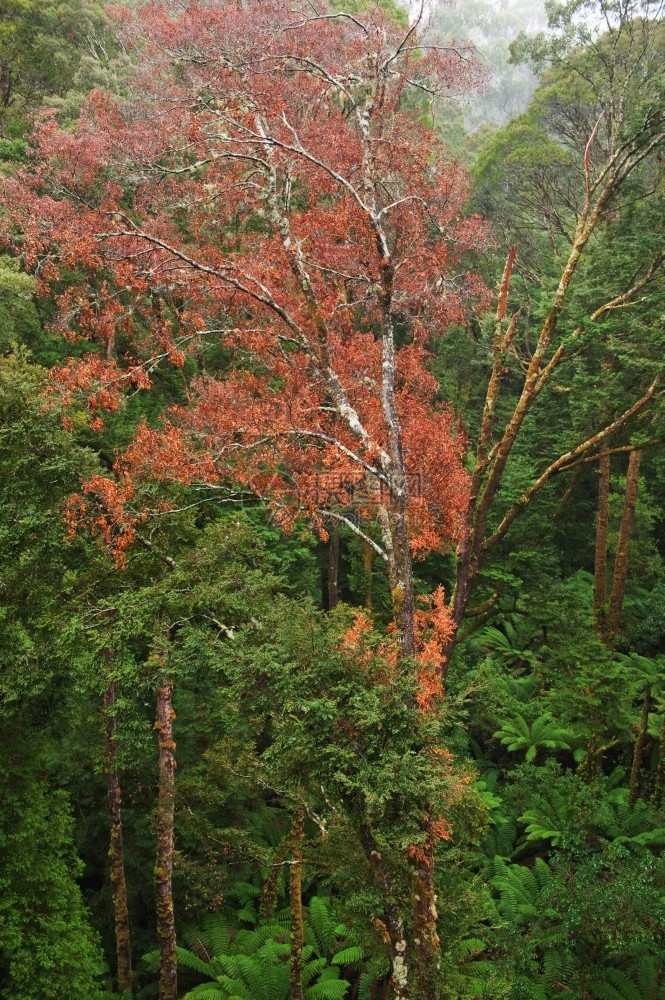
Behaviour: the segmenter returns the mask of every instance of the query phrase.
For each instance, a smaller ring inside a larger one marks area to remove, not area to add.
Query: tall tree
[[[158,356],[182,366],[188,353],[217,336],[233,359],[223,376],[214,370],[193,381],[189,406],[172,409],[159,431],[142,426],[118,467],[124,486],[100,478],[85,488],[109,505],[109,532],[119,549],[132,541],[135,518],[120,498],[131,502],[132,482],[143,476],[240,487],[266,498],[286,527],[303,511],[323,532],[326,521],[345,523],[381,556],[388,570],[401,652],[410,657],[416,652],[412,558],[454,541],[467,500],[467,478],[461,463],[464,441],[449,410],[434,404],[438,383],[427,373],[425,344],[438,337],[485,293],[477,276],[460,266],[465,252],[488,245],[488,232],[479,219],[459,217],[467,182],[457,166],[447,161],[434,133],[402,105],[410,88],[432,95],[466,86],[471,70],[461,51],[418,42],[418,22],[404,32],[375,8],[359,16],[285,9],[278,3],[240,11],[208,3],[204,18],[195,3],[175,13],[160,3],[143,8],[126,28],[143,46],[138,88],[130,104],[92,94],[74,135],[62,133],[46,118],[38,130],[35,169],[6,185],[8,216],[22,230],[22,254],[53,276],[74,263],[80,278],[59,297],[62,332],[101,341],[103,352],[68,364],[52,374],[66,393],[86,392],[98,426],[101,410],[117,406],[119,385],[146,387]],[[102,355],[120,334],[144,354],[127,370]],[[363,522],[377,522],[381,541],[374,540]]]
[[[155,885],[157,920],[157,931],[160,953],[159,1000],[177,1000],[177,968],[175,918],[172,883],[174,850],[175,764],[175,743],[173,739],[173,721],[175,717],[172,707],[173,684],[162,676],[157,691],[157,701],[155,726],[159,751],[159,790],[157,804],[157,844],[155,870]]]
[[[492,550],[499,551],[513,524],[554,477],[600,455],[601,451],[629,431],[662,394],[662,357],[655,328],[648,344],[635,323],[631,368],[626,368],[612,359],[627,356],[624,311],[638,302],[645,314],[658,307],[665,258],[658,240],[624,240],[620,257],[609,252],[620,218],[634,219],[633,199],[638,190],[656,213],[661,211],[660,198],[653,184],[659,154],[665,143],[665,99],[660,72],[664,34],[657,10],[644,11],[638,3],[603,5],[603,29],[590,36],[587,22],[576,23],[577,4],[551,9],[552,36],[538,38],[529,51],[557,61],[535,96],[531,110],[491,140],[478,162],[476,204],[490,215],[511,245],[499,291],[491,348],[491,366],[475,440],[470,502],[460,551],[453,605],[453,619],[458,626],[469,609],[470,595]],[[547,445],[552,457],[533,469],[533,479],[511,484],[508,503],[502,494],[512,459],[550,389],[569,408],[575,433],[566,427],[563,449],[558,433]],[[599,399],[591,378],[597,378],[613,374],[612,388]],[[589,364],[586,385],[581,384],[579,364]],[[590,43],[571,52],[571,44]],[[532,280],[525,290],[523,277]]]
[[[106,761],[110,835],[109,856],[110,874],[113,896],[117,967],[117,978],[118,992],[122,994],[133,987],[131,947],[131,935],[124,858],[124,844],[121,805],[121,793],[118,765],[117,722],[115,715],[115,685],[112,681],[104,694],[104,707],[107,711],[106,728]],[[112,659],[112,651],[107,648],[107,662]]]

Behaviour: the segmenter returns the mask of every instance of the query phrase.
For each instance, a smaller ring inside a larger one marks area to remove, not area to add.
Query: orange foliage
[[[430,597],[420,597],[420,601],[427,607],[418,609],[415,614],[416,635],[418,644],[417,657],[419,665],[419,690],[417,696],[417,702],[421,712],[428,712],[444,694],[440,671],[442,652],[455,629],[450,608],[446,605],[443,587],[439,586]]]
[[[101,429],[102,412],[116,412],[126,391],[148,390],[154,368],[168,364],[188,375],[187,357],[199,354],[198,378],[189,381],[187,404],[170,408],[156,429],[142,424],[116,467],[117,485],[85,484],[84,493],[101,511],[92,525],[122,559],[138,515],[129,510],[132,486],[147,478],[226,486],[266,499],[276,521],[288,529],[304,515],[325,539],[329,525],[340,518],[361,534],[379,522],[388,564],[398,548],[403,562],[451,547],[459,536],[468,500],[468,477],[462,461],[466,441],[451,410],[439,402],[428,350],[446,331],[488,301],[489,291],[465,263],[469,252],[488,249],[493,237],[481,218],[463,215],[469,180],[406,99],[414,82],[443,95],[472,85],[479,71],[471,50],[420,46],[416,28],[408,36],[376,6],[356,18],[322,16],[277,0],[252,0],[240,5],[207,0],[204,17],[197,3],[178,5],[157,1],[117,13],[119,29],[138,52],[132,96],[127,100],[92,91],[73,131],[62,131],[48,111],[37,120],[30,166],[0,181],[0,242],[18,249],[26,268],[36,273],[38,294],[55,294],[54,331],[73,341],[88,341],[97,352],[68,361],[51,372],[51,389],[67,401],[85,399],[94,428]],[[449,625],[441,592],[416,614],[423,712],[441,695],[433,664]],[[206,371],[206,346],[214,335],[224,360],[218,370]],[[395,546],[388,537],[398,523],[408,539]],[[72,499],[67,518],[71,529],[79,500]]]

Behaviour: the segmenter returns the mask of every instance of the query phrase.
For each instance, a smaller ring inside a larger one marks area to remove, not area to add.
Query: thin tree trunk
[[[290,1000],[303,1000],[304,994],[302,977],[303,961],[304,935],[302,901],[302,842],[304,830],[304,815],[300,809],[295,815],[291,833],[291,843],[292,863],[289,870],[289,888],[291,911],[291,943],[290,966]]]
[[[625,591],[628,562],[629,546],[633,528],[638,486],[641,450],[637,449],[630,453],[625,492],[624,503],[618,539],[614,567],[611,596],[607,621],[606,643],[612,649],[618,629]]]
[[[172,697],[173,685],[168,682],[157,688],[157,707],[155,727],[159,750],[159,781],[157,839],[157,852],[155,870],[155,883],[158,937],[160,953],[159,1000],[177,1000],[177,970],[175,924],[172,888],[172,879],[174,844],[175,753],[176,745],[173,739],[172,723],[175,717],[172,707]]]
[[[365,575],[365,606],[370,612],[373,607],[373,557],[374,555],[372,547],[367,542],[363,542],[363,564]]]
[[[422,825],[426,835],[424,844],[418,847],[412,859],[412,864],[414,871],[414,925],[415,953],[415,975],[420,997],[424,1000],[437,1000],[440,959],[440,942],[437,930],[437,916],[434,877],[434,839],[431,832],[431,806],[429,806]]]
[[[391,531],[393,548],[390,561],[389,572],[394,619],[397,627],[400,654],[405,657],[414,657],[416,651],[414,618],[415,614],[415,601],[413,577],[413,566],[410,549],[406,510],[406,486],[403,490],[404,496],[396,502],[390,512]]]
[[[659,752],[659,757],[655,777],[652,801],[655,807],[660,808],[663,798],[663,793],[665,786],[665,704],[661,709],[662,714],[661,721]]]
[[[604,640],[607,611],[606,605],[607,597],[607,551],[609,515],[610,456],[607,444],[601,452],[599,460],[599,476],[594,571],[594,582],[593,603],[595,631],[599,637]]]
[[[651,705],[651,688],[647,687],[644,694],[639,732],[635,741],[629,787],[629,806],[633,807],[639,795],[640,780],[639,782],[642,758],[648,734],[648,718]]]
[[[406,1000],[410,997],[409,976],[409,968],[407,954],[407,942],[405,936],[403,922],[395,901],[391,881],[369,823],[362,823],[358,831],[361,844],[383,898],[385,922],[385,927],[390,945],[392,968],[391,984],[393,997],[397,1000]]]
[[[340,548],[339,529],[335,527],[330,529],[329,538],[328,567],[328,611],[333,610],[337,604],[339,599],[339,552]]]
[[[272,863],[272,870],[262,887],[260,907],[260,919],[264,921],[268,921],[274,908],[278,894],[280,872],[285,860],[286,855],[291,843],[291,835],[286,835],[282,840],[277,850],[274,861]]]
[[[117,989],[120,994],[133,988],[130,924],[124,864],[123,833],[121,810],[121,792],[118,771],[117,721],[114,713],[115,699],[115,686],[111,682],[103,697],[103,704],[106,711],[106,747],[105,751],[110,835],[109,851],[108,851],[114,913],[114,922],[117,962]],[[108,661],[112,655],[110,649],[105,653]]]
[[[489,549],[502,539],[513,521],[535,494],[563,465],[605,438],[615,429],[622,425],[652,397],[660,380],[659,375],[643,398],[604,430],[553,463],[505,514],[498,528],[488,536],[487,528],[491,509],[501,484],[507,463],[526,417],[543,388],[566,356],[566,346],[562,342],[546,363],[546,359],[579,261],[608,201],[619,184],[640,160],[636,159],[619,179],[615,170],[609,171],[595,203],[591,204],[589,180],[588,151],[597,133],[597,125],[591,134],[585,157],[586,199],[578,219],[568,258],[552,301],[541,328],[537,344],[526,371],[521,393],[500,439],[492,445],[494,416],[499,396],[503,369],[501,358],[515,333],[516,313],[504,335],[503,322],[514,255],[511,249],[500,290],[493,346],[493,369],[488,385],[470,492],[466,527],[458,549],[457,577],[450,603],[455,630],[442,650],[441,672],[444,682],[452,653],[457,641],[457,631],[466,611],[471,592]],[[593,323],[620,301],[628,301],[643,284],[639,281],[629,292],[597,309],[590,318]]]

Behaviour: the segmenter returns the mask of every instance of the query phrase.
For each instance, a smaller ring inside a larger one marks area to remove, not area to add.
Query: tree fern
[[[573,732],[557,723],[550,713],[544,713],[531,723],[527,722],[522,715],[517,715],[511,720],[504,721],[501,728],[492,735],[499,739],[510,752],[526,751],[526,762],[532,762],[535,758],[539,749],[571,749],[570,743],[574,738]]]
[[[493,626],[488,626],[478,635],[477,639],[495,662],[503,664],[512,669],[528,664],[533,665],[538,662],[534,652],[528,647],[535,637],[529,624],[520,622],[518,625],[506,618],[502,623],[503,631]]]

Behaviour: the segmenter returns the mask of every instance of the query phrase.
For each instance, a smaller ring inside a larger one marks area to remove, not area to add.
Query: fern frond
[[[212,976],[216,974],[211,967],[214,963],[204,961],[191,951],[178,946],[176,949],[177,962],[179,967],[188,969],[205,975]]]
[[[306,1000],[343,1000],[350,985],[348,981],[344,980],[327,980],[320,982],[313,986],[308,988],[305,993]]]
[[[334,955],[331,960],[331,965],[350,965],[359,963],[363,960],[364,954],[362,947],[358,946],[351,946],[341,950]]]

